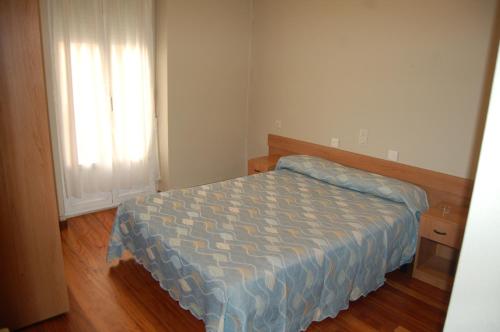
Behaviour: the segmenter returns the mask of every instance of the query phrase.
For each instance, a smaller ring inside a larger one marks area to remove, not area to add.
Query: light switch
[[[367,144],[368,138],[368,130],[366,129],[360,129],[359,133],[358,142],[361,145]]]
[[[398,153],[399,155],[398,151],[392,150],[388,150],[387,158],[392,161],[398,161]]]
[[[280,120],[275,120],[275,124],[276,128],[281,129],[282,127],[282,121]]]
[[[330,146],[333,147],[338,148],[339,146],[339,138],[334,138],[336,137],[332,138],[331,137]]]

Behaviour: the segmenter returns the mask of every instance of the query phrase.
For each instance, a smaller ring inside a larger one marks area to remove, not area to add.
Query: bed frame
[[[285,137],[269,134],[268,139],[269,155],[282,156],[296,154],[302,154],[315,156],[334,161],[347,166],[398,179],[418,185],[427,192],[429,203],[431,206],[435,206],[442,202],[457,206],[468,206],[472,195],[473,181],[471,180],[408,165],[355,153]]]

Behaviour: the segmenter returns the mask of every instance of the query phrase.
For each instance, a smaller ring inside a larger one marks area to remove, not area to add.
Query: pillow
[[[386,199],[396,202],[404,203],[419,221],[420,214],[429,208],[426,192],[418,186],[399,180],[368,172],[344,166],[340,164],[320,158],[306,155],[294,155],[292,156],[286,156],[279,159],[276,169],[287,169],[316,179],[336,186],[374,195]]]

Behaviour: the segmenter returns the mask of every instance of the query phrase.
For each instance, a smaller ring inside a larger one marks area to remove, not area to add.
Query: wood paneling
[[[472,192],[473,183],[471,180],[429,170],[382,159],[367,156],[338,149],[270,134],[268,137],[269,155],[279,155],[304,154],[316,156],[337,162],[344,165],[391,177],[415,184],[423,188],[427,193],[429,202],[432,207],[442,202],[446,202],[458,206],[468,206]]]
[[[68,308],[66,287],[63,271],[63,264],[58,224],[57,206],[50,146],[46,95],[43,70],[38,1],[32,0],[1,0],[0,5],[0,187],[1,191],[0,206],[0,326],[18,327],[65,312]]]
[[[111,267],[105,261],[107,246],[115,213],[114,209],[69,219],[67,227],[62,230],[63,251],[68,282],[71,309],[69,313],[30,327],[24,331],[129,331],[204,331],[204,325],[187,311],[182,309],[159,285],[144,268],[127,256],[119,263]],[[438,331],[442,329],[450,293],[440,290],[410,277],[409,273],[396,271],[388,274],[386,284],[366,297],[350,303],[349,309],[341,312],[335,319],[331,318],[312,324],[307,331]]]

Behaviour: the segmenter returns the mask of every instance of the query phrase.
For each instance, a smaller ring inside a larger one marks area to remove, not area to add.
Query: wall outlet
[[[368,140],[368,130],[366,129],[360,129],[359,133],[358,142],[361,145],[367,144]]]
[[[282,121],[280,120],[275,120],[275,127],[279,129],[283,128],[282,127]]]
[[[388,150],[387,157],[389,160],[394,161],[398,161],[398,155],[399,155],[398,151],[392,150]]]
[[[339,138],[334,138],[336,137],[332,138],[331,137],[330,145],[331,147],[338,148],[339,146]]]

